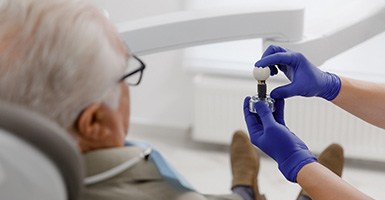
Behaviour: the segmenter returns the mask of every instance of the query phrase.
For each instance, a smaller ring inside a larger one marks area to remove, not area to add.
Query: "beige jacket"
[[[86,187],[81,191],[80,200],[208,200],[242,200],[242,198],[236,194],[222,195],[205,195],[175,187],[164,180],[159,173],[155,165],[149,160],[143,159],[139,163],[114,177]],[[87,176],[95,175],[112,168],[130,159],[135,157],[141,153],[142,149],[135,147],[120,147],[118,148],[104,149],[90,152],[84,155],[87,172]]]

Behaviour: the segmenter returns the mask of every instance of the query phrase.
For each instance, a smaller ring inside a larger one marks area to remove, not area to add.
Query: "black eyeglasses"
[[[130,70],[133,66],[135,70],[128,71],[121,79],[120,81],[126,81],[128,85],[132,86],[136,86],[140,84],[143,74],[143,70],[144,70],[146,66],[143,61],[138,58],[137,56],[133,55],[132,56],[133,59],[129,59],[128,62],[128,67]]]

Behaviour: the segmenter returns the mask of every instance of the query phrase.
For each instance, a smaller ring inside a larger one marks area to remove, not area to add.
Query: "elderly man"
[[[116,30],[99,10],[82,0],[5,0],[0,2],[0,99],[11,102],[39,113],[54,121],[67,130],[84,154],[88,176],[85,181],[86,185],[81,195],[80,199],[107,199],[111,200],[126,199],[166,199],[265,199],[259,193],[256,179],[259,166],[258,155],[245,134],[239,131],[234,135],[231,147],[231,157],[233,178],[232,183],[232,194],[220,196],[202,195],[192,189],[167,166],[158,152],[154,151],[150,153],[143,144],[124,144],[129,124],[129,85],[139,85],[144,67],[143,62],[129,52]]]

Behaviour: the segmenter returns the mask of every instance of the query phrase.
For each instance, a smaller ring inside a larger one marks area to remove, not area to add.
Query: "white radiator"
[[[295,97],[287,100],[285,106],[285,113],[286,125],[298,136],[304,141],[313,152],[318,153],[332,142],[341,144],[344,148],[346,157],[352,158],[385,162],[385,131],[369,124],[359,119],[327,101],[317,98],[307,98]],[[192,136],[194,140],[208,142],[223,144],[229,144],[234,131],[240,129],[247,130],[243,118],[243,100],[245,96],[255,94],[255,81],[235,78],[206,75],[197,75],[194,80],[194,119]],[[269,79],[268,84],[268,88],[274,88],[283,83]]]

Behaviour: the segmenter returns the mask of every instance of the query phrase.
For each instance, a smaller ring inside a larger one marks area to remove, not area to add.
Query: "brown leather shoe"
[[[334,143],[330,145],[319,155],[318,160],[319,163],[326,167],[337,175],[341,177],[343,169],[344,163],[343,147],[338,144]],[[297,198],[297,200],[298,200],[300,196],[308,196],[308,194],[302,189],[299,194]]]
[[[246,133],[242,131],[236,131],[233,136],[230,148],[230,153],[232,173],[233,177],[232,184],[232,189],[236,186],[248,186],[252,188],[254,193],[255,200],[265,200],[264,196],[259,193],[258,185],[257,181],[257,177],[259,169],[259,153],[251,143]]]

